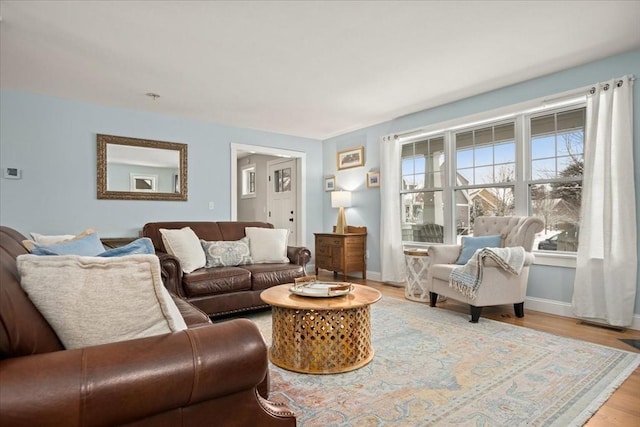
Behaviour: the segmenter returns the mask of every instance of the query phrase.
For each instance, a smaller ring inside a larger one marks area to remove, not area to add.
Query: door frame
[[[306,153],[297,151],[261,146],[233,143],[232,141],[231,146],[231,204],[231,221],[237,221],[238,184],[237,175],[238,152],[250,152],[254,154],[271,155],[286,158],[295,158],[297,167],[297,176],[296,180],[297,192],[297,196],[296,209],[299,214],[296,226],[297,241],[295,245],[302,246],[306,246],[306,225],[307,221],[306,208],[306,188],[303,183],[306,183]]]

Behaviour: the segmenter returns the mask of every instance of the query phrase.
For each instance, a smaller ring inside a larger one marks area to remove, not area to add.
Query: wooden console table
[[[333,271],[336,278],[338,272],[342,272],[345,282],[349,272],[362,271],[362,278],[366,280],[366,243],[367,231],[366,227],[347,226],[347,233],[343,234],[329,233],[314,233],[315,237],[315,271],[317,276],[319,268]]]

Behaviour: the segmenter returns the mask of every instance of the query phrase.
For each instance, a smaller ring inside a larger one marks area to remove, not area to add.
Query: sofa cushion
[[[206,268],[244,265],[253,263],[250,252],[249,243],[249,239],[245,237],[236,241],[217,241],[209,242],[202,240],[200,242],[205,253],[206,257]]]
[[[500,247],[502,243],[502,235],[487,235],[486,236],[472,237],[462,237],[462,249],[459,257],[456,263],[459,265],[463,265],[467,263],[478,249],[489,247]]]
[[[251,254],[254,264],[265,263],[284,263],[289,262],[287,256],[287,243],[289,230],[285,229],[274,229],[255,227],[245,227],[245,233],[249,239],[249,243]]]
[[[22,286],[34,304],[47,320],[67,349],[84,347],[157,335],[186,329],[186,325],[170,295],[162,283],[158,258],[154,255],[135,255],[111,258],[83,257],[71,255],[44,257],[29,255],[19,255],[17,261]]]
[[[168,253],[177,257],[180,262],[181,267],[184,273],[190,273],[197,269],[204,267],[206,264],[206,257],[201,245],[198,237],[190,227],[186,227],[179,229],[160,229],[164,245]]]
[[[214,268],[207,268],[199,269],[190,274],[183,277],[183,287],[189,297],[206,296],[225,293],[249,290],[251,289],[251,273],[243,267],[216,267]]]
[[[251,285],[253,290],[259,290],[266,289],[273,286],[288,283],[293,283],[295,278],[304,276],[304,271],[303,267],[295,264],[287,263],[281,263],[277,264],[258,264],[248,265],[243,267],[251,272]]]

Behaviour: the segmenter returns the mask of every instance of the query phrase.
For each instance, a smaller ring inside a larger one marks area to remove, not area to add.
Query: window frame
[[[515,164],[513,188],[515,203],[513,215],[528,216],[532,208],[529,193],[529,186],[538,183],[547,183],[553,180],[533,180],[531,166],[531,119],[553,113],[557,114],[568,111],[586,107],[586,96],[576,93],[562,101],[555,103],[539,102],[542,100],[535,100],[516,105],[465,117],[407,132],[408,137],[399,136],[401,145],[442,137],[444,141],[444,167],[443,183],[442,187],[426,187],[421,192],[434,191],[442,191],[444,206],[444,244],[455,244],[457,240],[455,194],[455,190],[474,188],[504,187],[504,183],[478,184],[467,186],[456,185],[456,163],[455,134],[471,130],[513,122],[514,126],[515,154]],[[543,251],[533,247],[532,251],[536,257],[534,264],[575,268],[576,252]],[[403,246],[416,248],[442,244],[425,242],[403,241]],[[584,178],[556,177],[553,182],[583,182]],[[399,188],[399,198],[409,192]],[[402,165],[400,165],[400,180],[402,186]]]
[[[240,185],[241,193],[240,198],[242,199],[257,198],[256,192],[257,182],[256,164],[252,163],[241,167],[241,187]],[[253,174],[253,186],[254,184],[253,192],[250,190],[251,178],[251,174]]]

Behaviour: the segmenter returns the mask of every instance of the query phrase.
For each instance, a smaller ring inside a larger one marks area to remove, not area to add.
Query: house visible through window
[[[473,234],[474,219],[481,216],[536,215],[545,219],[546,231],[535,238],[534,250],[577,252],[583,166],[585,106],[574,106],[542,112],[514,114],[510,119],[470,127],[459,126],[428,137],[423,140],[403,143],[401,163],[402,187],[400,191],[402,211],[402,235],[405,242],[455,243],[460,241],[461,236]],[[451,165],[452,172],[446,171],[446,165]]]
[[[421,242],[443,242],[444,218],[443,188],[444,166],[444,138],[440,136],[434,138],[403,145],[402,150],[402,186],[401,193],[403,214],[402,215],[402,230],[403,240]]]
[[[542,115],[530,118],[530,150],[531,180],[527,182],[532,214],[543,218],[545,222],[545,237],[538,245],[538,249],[576,252],[578,245],[578,228],[580,213],[584,159],[584,142],[585,108]]]
[[[454,185],[454,197],[456,201],[455,217],[457,235],[469,235],[476,217],[486,215],[508,216],[513,214],[515,206],[514,190],[515,182],[516,149],[515,144],[515,122],[501,124],[462,131],[454,134],[454,140],[456,156],[456,181]]]

